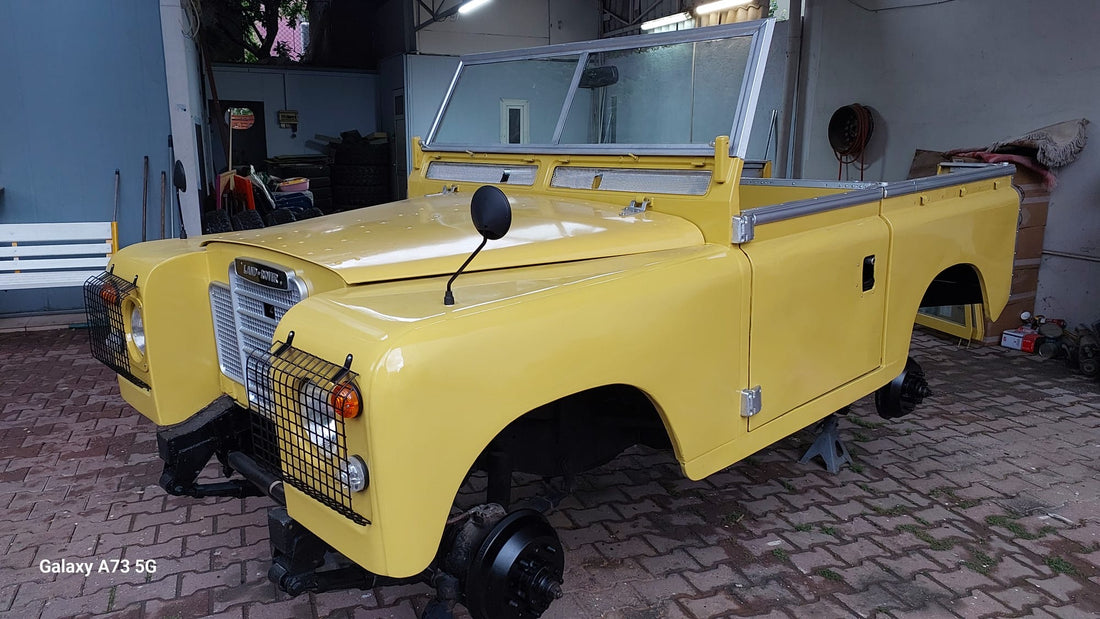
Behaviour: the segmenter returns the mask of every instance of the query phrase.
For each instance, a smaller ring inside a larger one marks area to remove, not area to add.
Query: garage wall
[[[459,55],[477,52],[520,48],[574,41],[596,39],[598,35],[599,5],[598,0],[496,0],[468,14],[455,16],[427,26],[416,33],[417,52],[429,54],[448,54]],[[426,22],[429,16],[418,3],[419,23]]]
[[[929,5],[923,0],[809,0],[806,39],[805,122],[802,127],[799,176],[814,178],[836,178],[837,164],[827,142],[827,122],[836,107],[856,102],[871,106],[875,113],[875,133],[869,149],[867,180],[893,180],[905,177],[915,148],[941,150],[984,145],[1059,121],[1084,117],[1100,123],[1100,45],[1094,29],[1100,21],[1100,4],[1090,0],[1065,0],[1055,3],[1037,3],[1026,0],[960,0]],[[1100,152],[1100,143],[1092,142],[1076,163],[1064,169],[1051,199],[1036,309],[1041,314],[1064,317],[1073,323],[1100,320]],[[887,9],[873,12],[859,7]]]
[[[340,131],[357,129],[364,135],[379,130],[378,101],[378,75],[372,72],[336,71],[317,69],[294,69],[237,65],[216,65],[213,70],[219,98],[226,100],[264,101],[268,156],[306,154],[321,154],[306,141],[312,141],[317,133],[338,138]],[[284,109],[298,110],[299,122],[297,133],[277,126],[277,111]],[[224,153],[215,157],[224,167]],[[215,141],[220,137],[215,130]]]
[[[119,231],[122,246],[141,240],[142,156],[150,157],[149,205],[151,223],[155,218],[159,229],[159,191],[159,173],[171,170],[167,138],[170,132],[160,12],[157,2],[123,0],[107,3],[77,3],[59,0],[11,0],[0,2],[0,23],[5,26],[0,41],[0,120],[0,216],[0,223],[110,221],[113,211],[115,168],[121,172]],[[65,310],[83,307],[78,288],[0,292],[0,314]]]

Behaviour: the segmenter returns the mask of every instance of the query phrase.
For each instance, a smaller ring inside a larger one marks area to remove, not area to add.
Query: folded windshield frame
[[[583,73],[590,54],[743,37],[751,37],[749,52],[730,131],[730,156],[745,158],[774,25],[773,19],[718,26],[713,26],[649,35],[639,35],[515,50],[468,55],[461,58],[423,145],[425,151],[554,154],[713,155],[713,146],[701,144],[575,143],[557,144],[560,139]],[[529,143],[521,144],[436,142],[440,128],[464,69],[474,66],[507,61],[545,59],[573,55],[577,63],[556,124],[551,143]]]

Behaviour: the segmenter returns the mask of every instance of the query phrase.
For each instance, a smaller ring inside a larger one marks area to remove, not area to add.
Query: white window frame
[[[501,113],[500,138],[501,144],[510,144],[509,140],[509,114],[511,110],[516,109],[520,110],[521,119],[520,126],[520,140],[519,144],[528,144],[530,141],[530,131],[529,122],[530,118],[529,109],[529,100],[519,99],[506,99],[502,98],[500,101],[501,105]]]

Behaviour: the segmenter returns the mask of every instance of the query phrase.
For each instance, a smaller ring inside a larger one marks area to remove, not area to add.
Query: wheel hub
[[[490,531],[474,556],[467,576],[465,590],[466,605],[475,619],[523,619],[539,617],[553,601],[562,597],[561,585],[564,571],[564,551],[555,531],[542,514],[532,509],[521,509],[507,515]]]
[[[903,371],[892,381],[875,392],[875,403],[878,414],[885,419],[895,419],[912,413],[925,397],[930,397],[932,393],[926,381],[922,368],[915,360],[909,358]]]

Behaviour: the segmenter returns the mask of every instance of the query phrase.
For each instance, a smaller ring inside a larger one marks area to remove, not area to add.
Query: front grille
[[[292,286],[287,290],[278,290],[261,285],[240,277],[235,271],[230,271],[230,281],[240,341],[242,364],[253,351],[269,351],[278,322],[289,308],[301,301],[301,293],[297,287]],[[265,314],[265,304],[273,309],[274,318]]]
[[[336,387],[355,383],[358,374],[280,342],[274,353],[257,348],[247,358],[247,384],[252,412],[252,432],[254,455],[258,462],[285,482],[362,526],[370,523],[353,509],[350,489],[341,482],[342,463],[348,458],[344,419],[331,407],[330,398]]]
[[[215,333],[216,346],[220,368],[223,373],[239,382],[244,383],[244,377],[241,359],[240,347],[230,291],[227,286],[217,283],[211,283],[209,290]]]
[[[276,327],[288,309],[303,299],[305,289],[291,276],[288,290],[271,288],[240,277],[232,267],[229,274],[229,287],[216,283],[210,286],[211,306],[214,322],[219,364],[224,374],[240,383],[245,383],[244,368],[249,354],[256,350],[267,351],[271,346]]]
[[[148,389],[148,384],[136,377],[131,370],[122,305],[126,297],[136,290],[136,285],[107,272],[88,278],[83,288],[91,351],[94,357],[138,386]]]

